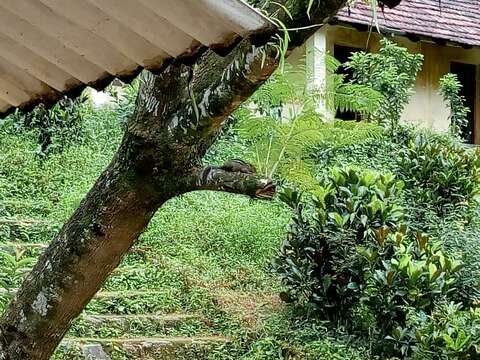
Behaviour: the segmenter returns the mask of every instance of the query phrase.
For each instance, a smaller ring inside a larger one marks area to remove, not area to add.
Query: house
[[[308,86],[320,86],[324,83],[326,74],[325,53],[332,55],[342,62],[346,61],[352,52],[363,50],[375,52],[379,47],[381,36],[387,36],[413,53],[420,53],[424,55],[424,65],[416,84],[415,92],[401,119],[439,130],[444,130],[448,128],[450,112],[439,93],[439,79],[448,72],[456,73],[463,86],[463,94],[470,109],[469,122],[470,143],[480,144],[480,0],[404,0],[394,9],[386,8],[377,12],[379,27],[382,35],[377,34],[375,25],[372,32],[372,10],[369,5],[359,2],[341,10],[334,20],[314,34],[305,47],[292,55],[288,60],[294,65],[306,56],[307,71],[310,75],[307,80]],[[327,117],[334,117],[324,109]]]

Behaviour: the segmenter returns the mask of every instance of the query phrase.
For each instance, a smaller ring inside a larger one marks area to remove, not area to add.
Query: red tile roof
[[[431,38],[449,41],[465,45],[480,46],[480,0],[403,0],[398,6],[393,9],[386,8],[378,11],[378,20],[381,30],[388,32],[397,32]],[[358,3],[349,9],[345,8],[337,14],[337,19],[342,22],[366,25],[370,25],[372,20],[372,11],[368,5]]]

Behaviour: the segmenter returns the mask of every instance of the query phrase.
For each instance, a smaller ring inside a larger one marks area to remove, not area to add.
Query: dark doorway
[[[338,45],[334,45],[334,56],[336,60],[337,60],[342,64],[346,63],[349,59],[353,53],[358,52],[363,50],[359,48]],[[343,112],[338,110],[335,116],[337,119],[348,120],[357,120],[357,121],[361,120],[360,114],[354,112],[348,111]],[[340,66],[336,72],[336,73],[345,75],[345,80],[347,81],[351,80],[352,76],[351,71],[347,69],[343,66]]]
[[[465,104],[470,110],[468,117],[468,124],[462,131],[462,136],[467,143],[474,144],[476,135],[475,126],[475,111],[477,87],[476,78],[476,65],[453,62],[452,61],[450,69],[451,73],[456,74],[462,86],[461,95],[463,95],[465,99]]]

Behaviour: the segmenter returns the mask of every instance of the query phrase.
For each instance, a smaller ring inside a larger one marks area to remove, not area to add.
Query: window
[[[462,131],[462,136],[466,141],[467,143],[474,144],[476,137],[475,121],[477,85],[476,80],[476,65],[452,62],[450,68],[450,73],[456,74],[462,86],[461,95],[465,96],[466,105],[470,110],[468,117],[468,124]]]
[[[334,57],[342,64],[346,63],[349,59],[352,54],[359,51],[363,49],[351,47],[338,45],[334,45]],[[355,120],[357,121],[361,119],[360,114],[353,112],[349,111],[343,112],[338,110],[335,117],[339,119],[346,120]],[[351,79],[352,75],[351,71],[347,69],[343,66],[340,66],[336,72],[340,74],[345,74],[345,80],[347,81]]]

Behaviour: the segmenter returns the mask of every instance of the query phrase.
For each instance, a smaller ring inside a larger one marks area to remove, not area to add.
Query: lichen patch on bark
[[[48,300],[43,291],[39,292],[35,300],[32,304],[32,309],[40,315],[42,316],[46,316],[48,312]]]

